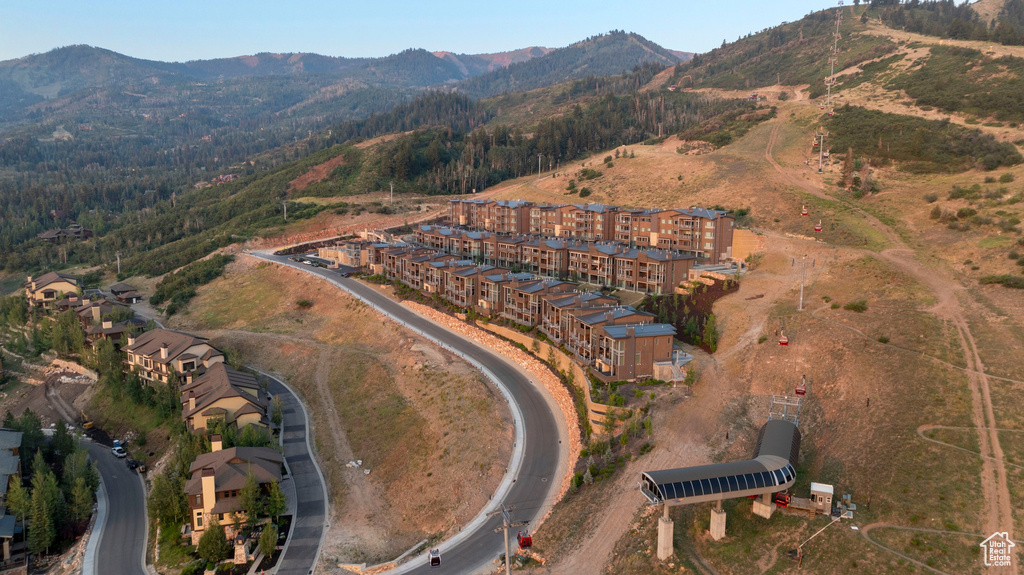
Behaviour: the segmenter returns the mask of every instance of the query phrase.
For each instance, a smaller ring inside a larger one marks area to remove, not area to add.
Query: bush
[[[857,313],[862,313],[866,311],[868,307],[866,300],[856,300],[858,301],[851,302],[843,306],[843,309],[850,311],[853,311]]]
[[[878,342],[884,344],[888,344],[890,340],[887,336],[879,336],[877,339]]]
[[[579,193],[579,197],[583,198],[591,195],[592,191],[589,187],[585,187],[581,189]]]
[[[307,299],[297,300],[296,305],[301,308],[306,309],[307,309],[313,306],[313,302]]]
[[[962,219],[971,217],[977,215],[978,211],[972,208],[966,207],[958,210],[957,209],[956,216]]]
[[[841,307],[841,305],[837,302],[833,302],[830,307],[832,309],[837,309]]]
[[[760,344],[764,343],[767,339],[767,336],[763,335],[761,335],[758,339],[758,343]]]
[[[999,178],[999,182],[1002,183],[1009,183],[1014,181],[1014,175],[1011,173],[1003,173]]]
[[[582,168],[579,173],[581,179],[586,180],[594,179],[599,177],[603,174],[600,171],[588,168]]]
[[[938,219],[942,216],[942,211],[940,207],[936,205],[932,209],[929,215],[930,219]]]
[[[1024,277],[1014,276],[1007,274],[1002,275],[995,275],[985,276],[979,279],[979,283],[984,284],[1000,284],[1007,288],[1024,289]]]
[[[215,521],[212,520],[202,535],[197,547],[197,552],[200,557],[208,562],[216,563],[228,557],[231,550],[231,545],[226,538],[224,528]]]
[[[924,195],[924,200],[929,203],[933,203],[938,200],[938,195],[934,193],[929,193]]]

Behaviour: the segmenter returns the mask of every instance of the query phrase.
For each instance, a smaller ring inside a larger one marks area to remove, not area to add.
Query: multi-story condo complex
[[[734,220],[727,212],[696,207],[685,209],[654,209],[636,210],[598,204],[538,205],[531,202],[513,201],[461,200],[455,199],[449,202],[449,222],[452,226],[501,234],[516,235],[525,233],[541,237],[564,238],[588,241],[612,241],[637,249],[659,249],[687,253],[711,264],[721,263],[731,257]]]

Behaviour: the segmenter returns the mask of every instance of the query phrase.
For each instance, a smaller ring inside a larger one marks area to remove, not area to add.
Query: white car
[[[111,449],[112,454],[119,458],[126,458],[127,454],[126,450],[120,446],[116,446]]]

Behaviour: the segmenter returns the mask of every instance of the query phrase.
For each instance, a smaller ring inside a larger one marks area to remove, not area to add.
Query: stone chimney
[[[27,283],[31,284],[33,279],[33,278],[30,274],[27,278]]]
[[[83,306],[87,306],[91,304],[91,298],[83,298],[82,303]]]
[[[110,320],[103,320],[102,323],[102,328],[105,329],[111,329],[112,327],[112,321]]]
[[[133,334],[129,333],[128,332],[127,338],[127,342],[129,346],[134,345],[135,341],[135,338]]]
[[[608,325],[613,325],[614,319],[614,312],[610,310],[605,312],[605,320]]]
[[[167,360],[168,356],[168,346],[165,342],[161,346],[160,351],[161,359]]]
[[[211,452],[219,452],[222,448],[222,439],[219,434],[215,434],[211,436]]]
[[[189,390],[188,395],[188,405],[190,412],[196,408],[196,402],[195,395],[194,391]]]
[[[91,309],[93,322],[102,322],[102,310],[100,305],[94,305]]]

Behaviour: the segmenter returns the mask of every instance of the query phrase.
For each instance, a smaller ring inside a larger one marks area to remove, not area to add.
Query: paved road
[[[276,572],[280,575],[306,575],[313,572],[325,527],[326,503],[323,481],[309,453],[307,442],[307,423],[305,414],[297,397],[277,379],[271,378],[270,393],[281,397],[284,402],[283,435],[284,453],[296,491],[296,510],[287,545]]]
[[[142,484],[136,472],[126,468],[125,460],[116,458],[107,446],[91,443],[87,445],[90,457],[96,461],[106,495],[105,524],[94,526],[94,536],[99,538],[95,555],[94,572],[98,574],[147,575],[143,565],[147,534],[145,498]]]
[[[487,368],[503,383],[522,412],[525,430],[525,456],[520,471],[503,503],[516,505],[515,519],[536,522],[543,514],[545,505],[561,485],[557,474],[560,460],[559,429],[555,416],[540,390],[512,365],[501,357],[429,321],[358,281],[342,277],[334,271],[293,263],[287,257],[262,254],[252,255],[319,275],[338,284],[408,325],[437,340]],[[442,552],[443,570],[450,573],[468,573],[493,566],[490,562],[505,551],[501,535],[492,532],[500,525],[500,518],[492,517],[482,523],[452,548]],[[427,567],[425,555],[414,559],[395,572],[436,573]]]

